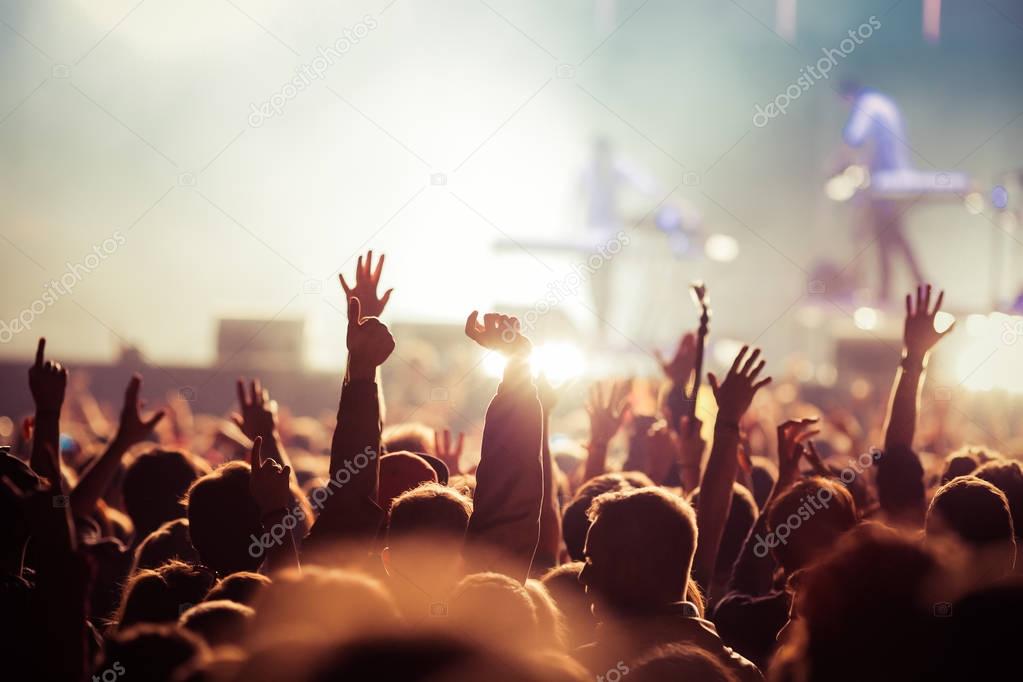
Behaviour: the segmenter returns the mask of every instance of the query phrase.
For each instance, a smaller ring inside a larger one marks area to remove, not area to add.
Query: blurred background
[[[336,274],[353,274],[357,256],[369,249],[388,255],[381,286],[396,288],[385,316],[398,338],[396,370],[419,386],[416,400],[448,401],[452,373],[499,373],[459,336],[470,309],[532,312],[545,366],[560,377],[657,372],[650,349],[668,349],[699,320],[687,289],[693,279],[707,282],[713,311],[708,366],[729,363],[740,341],[761,344],[779,371],[825,386],[889,379],[898,358],[902,311],[870,300],[877,260],[855,193],[862,181],[834,173],[849,108],[838,95],[840,80],[855,79],[898,102],[914,168],[965,174],[969,189],[907,207],[904,228],[929,279],[948,291],[945,308],[961,323],[940,370],[944,387],[1007,390],[1020,385],[1019,255],[1020,170],[1023,166],[1023,6],[1011,0],[816,0],[585,0],[393,0],[289,3],[275,0],[6,0],[0,7],[0,240],[5,252],[0,308],[2,373],[19,382],[39,336],[47,336],[49,355],[102,375],[109,367],[144,367],[155,391],[175,391],[215,409],[230,400],[234,374],[255,372],[320,381],[331,405],[344,356],[344,299]],[[595,252],[592,213],[601,196],[591,172],[599,148],[620,174],[612,206],[628,244],[599,263],[610,300],[597,301],[593,275],[578,276]],[[842,50],[827,78],[811,78],[775,117],[755,118],[830,51]],[[842,43],[866,24],[870,34],[848,51]],[[897,268],[893,288],[900,293],[915,283]],[[312,397],[299,381],[290,393]]]

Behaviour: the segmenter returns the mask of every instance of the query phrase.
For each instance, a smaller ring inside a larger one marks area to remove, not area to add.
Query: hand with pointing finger
[[[37,411],[59,413],[63,403],[66,391],[68,372],[60,363],[44,360],[46,339],[39,338],[34,364],[29,371],[29,386]]]

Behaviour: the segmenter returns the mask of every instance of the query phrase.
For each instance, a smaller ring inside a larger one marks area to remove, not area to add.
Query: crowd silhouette
[[[491,680],[785,682],[974,679],[1012,679],[1020,675],[1012,643],[1023,612],[1019,534],[1023,532],[1023,469],[1014,452],[997,452],[990,443],[966,446],[947,412],[922,410],[921,392],[931,351],[949,331],[934,328],[944,295],[923,284],[906,299],[903,351],[888,404],[830,395],[822,405],[781,393],[760,350],[743,347],[724,376],[710,375],[694,406],[686,404],[696,365],[697,337],[686,331],[659,379],[595,382],[585,405],[590,429],[581,449],[552,449],[551,418],[560,390],[530,370],[531,343],[513,316],[469,313],[465,340],[506,358],[503,376],[485,413],[477,458],[461,435],[415,423],[387,423],[380,371],[397,344],[381,317],[393,291],[378,294],[385,258],[359,260],[353,284],[340,277],[348,305],[347,360],[335,422],[315,418],[290,426],[259,378],[237,381],[238,409],[233,415],[186,415],[175,409],[145,412],[140,375],[129,378],[118,422],[103,434],[82,412],[65,410],[69,369],[48,357],[41,338],[28,381],[35,411],[1,462],[4,679],[69,681]],[[459,411],[480,416],[484,406],[459,405]],[[237,429],[237,440],[222,437],[225,424]]]

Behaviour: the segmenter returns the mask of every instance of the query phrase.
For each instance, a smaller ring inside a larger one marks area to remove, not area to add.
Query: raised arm
[[[44,360],[46,339],[39,338],[34,364],[29,371],[29,384],[35,407],[35,416],[30,464],[36,474],[49,480],[58,494],[63,492],[60,471],[59,421],[66,390],[68,372],[60,363]]]
[[[478,313],[474,310],[468,317],[465,329],[467,336],[489,351],[502,353],[507,359],[504,377],[488,409],[485,419],[480,463],[477,468],[473,511],[466,539],[484,549],[483,561],[488,562],[490,558],[487,548],[502,550],[505,558],[514,562],[512,567],[485,565],[474,566],[476,570],[503,568],[513,572],[513,576],[523,582],[527,579],[539,539],[541,507],[544,494],[544,480],[541,460],[542,412],[530,371],[529,358],[533,344],[520,332],[517,319],[499,314],[486,314],[482,325],[478,321]]]
[[[943,301],[944,292],[939,292],[934,308],[930,309],[932,287],[929,285],[918,287],[915,306],[911,295],[906,295],[906,316],[903,340],[903,354],[891,397],[885,430],[885,452],[901,447],[912,450],[918,411],[919,395],[931,349],[954,327],[954,323],[941,333],[935,330],[934,321]]]
[[[747,358],[748,346],[744,346],[737,356],[723,382],[719,383],[714,373],[707,376],[718,405],[712,448],[700,485],[700,501],[697,513],[699,537],[694,565],[694,576],[700,585],[709,590],[719,547],[731,502],[732,491],[738,468],[738,450],[740,439],[739,421],[748,409],[757,391],[771,381],[770,377],[758,381],[758,377],[765,364],[763,360],[758,361],[760,354],[759,349],[753,351]]]
[[[609,443],[621,427],[629,409],[628,393],[630,388],[628,382],[616,381],[605,387],[599,381],[591,387],[586,407],[590,422],[590,437],[586,448],[588,453],[584,469],[583,482],[605,473],[607,452]]]
[[[543,500],[540,517],[540,536],[536,559],[534,563],[534,573],[557,565],[562,540],[561,529],[561,516],[557,496],[557,489],[554,471],[554,464],[550,448],[550,425],[551,413],[558,400],[557,392],[547,379],[542,374],[536,382],[542,411],[542,420],[541,462],[543,473]]]
[[[136,373],[132,376],[126,389],[117,432],[101,456],[89,467],[71,493],[70,498],[72,511],[78,516],[85,516],[92,513],[98,500],[104,495],[112,480],[125,453],[134,445],[148,438],[165,414],[162,409],[145,421],[141,416],[139,394],[142,376]]]
[[[664,358],[658,350],[654,351],[655,356],[663,371],[669,383],[662,409],[665,414],[666,420],[670,427],[678,432],[681,418],[687,415],[686,404],[687,400],[686,391],[691,379],[695,364],[696,357],[696,335],[692,332],[686,332],[681,338],[674,355],[670,360]]]

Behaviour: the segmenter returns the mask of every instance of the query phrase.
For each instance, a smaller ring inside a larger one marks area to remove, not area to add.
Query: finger
[[[371,279],[370,274],[371,276],[372,267],[373,251],[369,249],[364,265],[363,276],[368,279]]]
[[[363,257],[359,256],[357,260],[356,273],[356,286],[358,286],[359,282],[363,276],[364,271],[363,262]]]
[[[736,373],[737,369],[748,350],[748,346],[744,345],[739,352],[734,360],[729,372],[730,375]]]
[[[474,310],[468,316],[465,327],[465,332],[468,337],[474,340],[478,334],[477,330],[478,326],[478,311]]]
[[[259,378],[254,378],[252,382],[252,387],[253,403],[257,405],[262,405],[265,401],[264,393],[265,393]]]
[[[453,454],[457,455],[456,456],[461,454],[463,450],[465,438],[465,432],[459,432],[455,450]]]
[[[760,373],[763,369],[766,364],[766,360],[761,360],[754,368],[752,372],[749,375],[749,381],[755,381]]]
[[[148,429],[153,429],[164,417],[166,413],[165,410],[159,410],[148,420],[142,423]]]
[[[663,368],[667,367],[667,363],[659,349],[654,348],[652,352],[656,360],[661,366]]]
[[[923,309],[925,314],[929,314],[932,289],[931,284],[927,284],[925,288],[925,295]]]
[[[250,457],[250,465],[253,471],[258,471],[261,467],[262,461],[261,457],[262,437],[258,435],[253,442]]]
[[[434,432],[434,453],[439,456],[443,454],[443,451],[441,445],[440,432],[436,430]]]
[[[339,273],[339,277],[340,283],[346,295],[351,295],[351,287],[347,283],[342,273]]]
[[[821,430],[817,429],[799,433],[792,439],[797,443],[801,443],[819,434]]]
[[[445,452],[450,452],[451,440],[451,434],[449,429],[444,429],[443,434],[444,448]]]
[[[261,401],[263,406],[269,409],[271,401],[270,396],[268,389],[263,388],[261,392]]]
[[[243,408],[247,406],[248,404],[246,395],[245,382],[243,377],[239,377],[236,382],[236,389],[239,405]]]
[[[129,381],[125,391],[124,404],[125,408],[133,407],[137,405],[141,382],[141,375],[137,373],[134,373]]]
[[[349,324],[354,324],[358,325],[361,319],[361,305],[359,299],[353,296],[349,298],[348,315]]]
[[[932,314],[936,314],[940,309],[943,301],[944,296],[944,292],[945,291],[941,290],[938,295]]]
[[[290,466],[284,466],[281,472],[282,475],[290,479],[291,475],[291,471],[292,471]]]
[[[907,294],[905,298],[906,316],[911,318],[912,314],[912,299],[910,294]]]
[[[708,372],[708,381],[711,387],[713,395],[717,397],[719,390],[719,386],[717,378],[713,372]]]
[[[231,418],[232,422],[240,429],[243,429],[244,421],[240,415],[236,413],[232,413]]]
[[[380,300],[380,304],[381,308],[386,305],[394,289],[392,287],[386,291],[383,295]]]
[[[378,259],[377,265],[373,273],[372,279],[374,283],[378,282],[381,276],[382,268],[384,264],[385,258],[385,254],[381,254]]]
[[[485,330],[497,332],[500,318],[498,314],[491,313],[484,314],[483,326]]]
[[[917,288],[917,297],[915,311],[916,314],[920,314],[921,310],[925,310],[923,307],[923,286],[919,285]]]
[[[36,353],[35,358],[35,366],[41,368],[43,364],[45,353],[46,338],[40,337],[38,341]]]
[[[751,368],[759,357],[761,353],[761,349],[757,348],[751,353],[746,361],[743,365],[740,373],[743,375],[749,375]]]
[[[768,377],[751,386],[755,392],[756,391],[772,382],[772,377]]]

